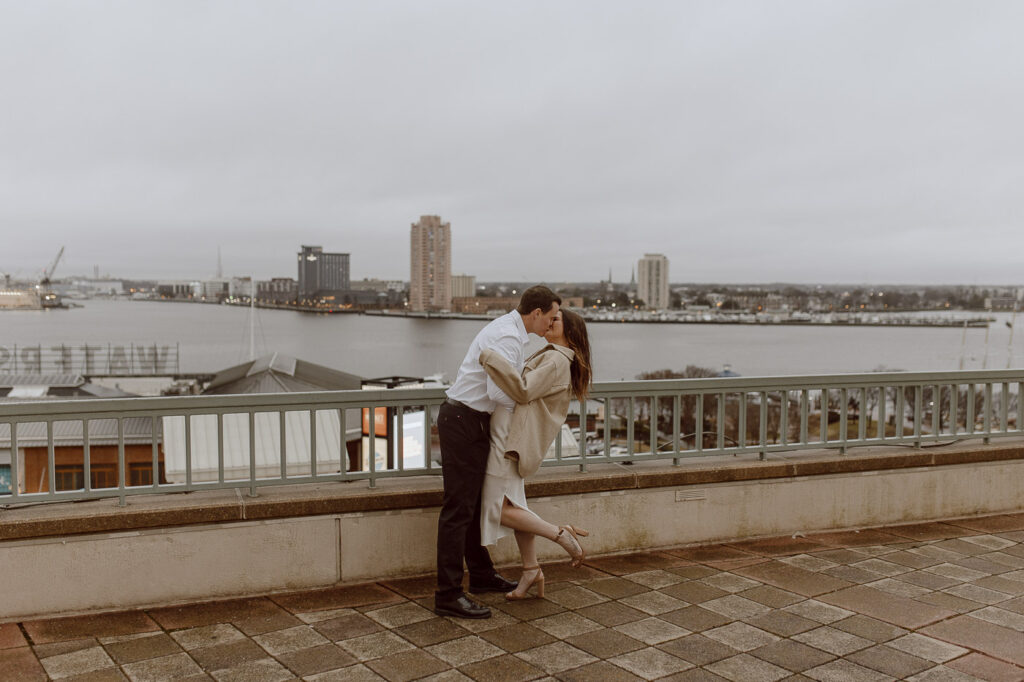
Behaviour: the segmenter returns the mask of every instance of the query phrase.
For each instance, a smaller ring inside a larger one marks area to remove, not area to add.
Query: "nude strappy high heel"
[[[571,566],[575,568],[580,566],[585,558],[585,553],[579,541],[579,537],[587,537],[590,533],[571,525],[559,526],[559,533],[554,540],[564,549],[565,549],[572,559]]]
[[[544,597],[544,575],[539,565],[534,566],[524,567],[516,589],[505,594],[505,598],[510,601],[521,600],[530,598],[529,590],[533,585],[537,585],[537,595],[540,599]]]

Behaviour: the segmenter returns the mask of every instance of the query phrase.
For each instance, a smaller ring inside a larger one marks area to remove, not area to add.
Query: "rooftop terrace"
[[[0,667],[7,679],[176,680],[437,680],[782,680],[1024,680],[1024,512],[870,529],[689,547],[592,559],[576,571],[565,564],[546,564],[547,597],[509,604],[499,595],[480,596],[495,609],[492,619],[475,621],[436,617],[432,612],[433,576],[270,595],[262,597],[0,625]]]
[[[591,558],[582,570],[570,570],[550,542],[540,547],[548,582],[547,597],[508,605],[500,595],[483,595],[496,615],[485,622],[437,618],[432,611],[434,536],[442,493],[430,415],[444,393],[431,389],[8,404],[0,406],[0,457],[7,453],[12,493],[1,498],[0,679],[438,680],[797,679],[835,680],[956,679],[1024,680],[1024,376],[1018,370],[609,383],[594,387],[594,403],[578,421],[586,447],[559,449],[527,486],[531,506],[547,519],[583,521]],[[421,410],[422,422],[407,429],[398,419],[393,462],[376,458],[375,429],[360,435],[359,408],[374,416],[379,408]],[[185,482],[130,479],[133,457],[162,466],[168,433],[184,442]],[[319,433],[322,427],[338,437],[335,450],[319,436],[294,445],[286,436]],[[56,466],[81,466],[82,482],[55,477]],[[517,556],[510,541],[491,553],[506,566]],[[190,478],[205,460],[214,462],[212,480]],[[263,451],[275,453],[275,472],[259,469]],[[63,446],[66,433],[81,437],[82,445],[70,454]],[[102,465],[113,473],[103,486],[89,483]],[[216,425],[209,443],[198,437],[207,421]],[[422,435],[420,462],[414,448],[404,437]],[[133,444],[136,420],[150,441]],[[235,451],[246,455],[239,470],[232,468]],[[357,441],[341,439],[354,425]]]

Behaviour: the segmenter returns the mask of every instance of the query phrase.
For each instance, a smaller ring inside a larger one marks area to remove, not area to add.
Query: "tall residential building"
[[[467,298],[476,296],[476,277],[472,275],[453,275],[451,279],[451,284],[452,298]]]
[[[321,246],[309,246],[303,245],[301,252],[297,254],[298,264],[298,296],[299,300],[312,296],[320,292],[333,292],[346,291],[350,289],[350,255],[346,253],[324,253]]]
[[[637,294],[638,298],[644,301],[648,309],[663,310],[670,308],[670,301],[668,279],[668,273],[669,265],[668,260],[663,254],[646,254],[638,262],[638,271]]]
[[[409,307],[413,311],[421,311],[450,309],[452,296],[450,223],[442,223],[440,216],[421,216],[420,221],[411,225],[411,261]]]

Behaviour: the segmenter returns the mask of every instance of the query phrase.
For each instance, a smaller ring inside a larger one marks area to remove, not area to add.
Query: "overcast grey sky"
[[[294,255],[302,243],[350,253],[353,277],[409,278],[409,226],[422,214],[437,214],[452,224],[454,269],[482,280],[589,280],[624,279],[645,251],[668,255],[672,281],[1022,283],[1024,245],[1024,40],[1024,1],[670,1],[362,2],[0,0],[0,271],[36,274],[66,243],[67,253],[57,274],[91,273],[94,264],[115,276],[197,277],[214,275],[219,244],[226,275],[295,276]]]

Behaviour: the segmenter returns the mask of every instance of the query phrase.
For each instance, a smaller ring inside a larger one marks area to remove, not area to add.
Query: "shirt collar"
[[[521,314],[515,310],[511,312],[516,328],[519,333],[520,339],[525,345],[529,340],[529,335],[526,329]]]

